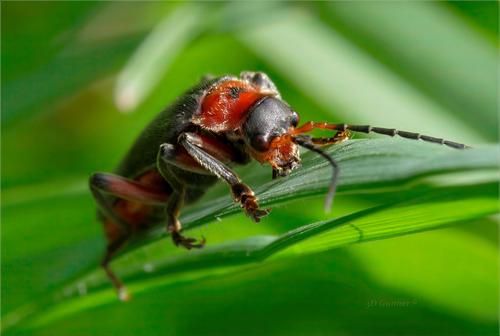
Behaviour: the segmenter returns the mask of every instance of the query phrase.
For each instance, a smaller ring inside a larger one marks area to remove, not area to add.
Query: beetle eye
[[[291,122],[292,126],[295,127],[298,125],[299,121],[299,115],[295,112],[294,111],[292,115]]]
[[[255,150],[263,152],[268,150],[269,148],[270,143],[267,138],[263,135],[255,135],[251,140],[251,145]]]

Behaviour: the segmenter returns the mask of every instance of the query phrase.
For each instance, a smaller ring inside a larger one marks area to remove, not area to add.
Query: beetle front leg
[[[315,137],[310,139],[313,144],[322,146],[327,145],[338,144],[351,138],[351,133],[348,131],[339,131],[332,137]]]
[[[230,185],[233,198],[236,202],[240,203],[246,214],[248,216],[255,222],[259,222],[261,217],[267,216],[270,212],[270,209],[259,209],[258,201],[253,191],[245,184],[240,182]]]
[[[403,138],[415,140],[420,140],[432,143],[444,145],[458,149],[465,149],[470,147],[466,145],[444,139],[413,132],[403,131],[391,128],[375,127],[368,125],[333,124],[325,122],[318,122],[310,121],[291,131],[291,134],[295,136],[300,134],[309,132],[315,129],[330,130],[344,132],[348,131],[364,133],[375,133],[393,137],[397,135]]]
[[[265,216],[270,213],[270,209],[260,209],[258,203],[256,196],[249,186],[243,183],[235,173],[225,165],[209,153],[203,149],[203,138],[195,133],[182,133],[179,137],[180,144],[184,147],[191,157],[195,159],[197,163],[222,180],[229,184],[234,200],[239,203],[249,217],[256,222],[259,222],[261,217]]]

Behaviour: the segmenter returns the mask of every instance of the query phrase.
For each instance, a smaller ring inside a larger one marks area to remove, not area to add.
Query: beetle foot
[[[119,299],[123,302],[129,301],[131,298],[131,296],[127,290],[126,287],[122,286],[118,289],[118,295]]]
[[[172,237],[173,241],[176,246],[181,246],[189,250],[193,248],[203,248],[206,242],[206,240],[203,236],[199,242],[197,239],[193,238],[185,237],[178,232],[172,232]]]
[[[241,198],[241,204],[247,216],[251,218],[254,222],[259,222],[261,217],[267,216],[270,212],[271,209],[267,208],[268,209],[260,209],[258,203],[257,198],[252,194],[244,194]]]
[[[251,218],[254,222],[259,222],[261,217],[263,217],[269,214],[271,209],[259,209],[257,198],[252,190],[246,185],[242,183],[238,183],[233,185],[231,189],[235,202],[240,203],[247,216]]]

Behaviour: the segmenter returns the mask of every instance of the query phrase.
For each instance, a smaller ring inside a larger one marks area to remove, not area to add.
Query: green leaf
[[[115,91],[115,102],[119,109],[125,112],[135,109],[149,94],[166,72],[176,55],[198,34],[201,29],[200,25],[202,17],[208,9],[196,4],[185,4],[177,8],[158,24],[144,40],[131,57],[119,75],[117,81]]]
[[[485,243],[484,238],[472,235],[456,226],[454,229],[437,230],[424,234],[410,235],[396,239],[359,245],[355,248],[350,248],[351,254],[378,283],[394,290],[406,292],[443,310],[452,311],[457,315],[466,316],[472,319],[494,324],[498,322],[498,294],[498,276],[499,266],[498,245]],[[471,207],[475,202],[467,202],[458,206]],[[473,221],[471,227],[477,227],[481,225],[481,221]],[[387,265],[401,265],[400,271]],[[465,273],[468,276],[458,276]]]
[[[289,257],[306,253],[315,253],[354,242],[391,237],[481,217],[498,212],[498,192],[495,185],[486,184],[439,187],[434,185],[409,189],[407,182],[419,177],[459,171],[487,171],[498,168],[498,146],[487,146],[461,151],[422,143],[388,140],[357,140],[327,149],[339,161],[341,172],[338,198],[343,194],[395,191],[386,196],[384,205],[359,211],[346,216],[300,227],[281,236],[261,236],[218,244],[212,244],[200,251],[182,252],[164,248],[164,242],[151,243],[165,234],[162,227],[137,240],[135,246],[144,246],[115,261],[114,268],[127,279],[134,294],[183,279],[187,281],[197,278],[232,271],[225,268],[263,260],[271,256],[275,258]],[[331,169],[324,160],[312,153],[307,153],[304,157],[303,167],[288,178],[269,182],[255,189],[264,205],[280,203],[303,197],[325,193],[331,174]],[[56,291],[50,302],[62,304],[41,317],[36,321],[51,321],[70,312],[116,300],[111,289],[97,290],[108,283],[100,270],[79,279],[61,292]],[[200,204],[185,212],[182,221],[186,228],[191,228],[239,211],[229,198],[225,196],[212,201]],[[153,279],[143,271],[151,267],[155,270]],[[17,310],[8,315],[7,322],[19,314]],[[89,295],[67,300],[84,292]],[[161,276],[173,272],[175,276]],[[40,308],[35,303],[34,312]],[[254,180],[263,179],[257,175]]]
[[[309,96],[314,98],[318,103],[351,123],[359,122],[364,124],[375,123],[397,128],[415,129],[432,134],[440,134],[448,138],[462,139],[471,143],[485,138],[480,121],[475,128],[475,123],[461,121],[454,117],[454,111],[445,109],[437,102],[424,94],[361,49],[350,40],[345,38],[337,29],[332,29],[304,11],[290,10],[287,12],[275,13],[270,24],[241,31],[238,36],[242,42]],[[491,73],[495,63],[495,48],[489,45],[483,48],[482,44],[479,50],[467,48],[481,64],[481,71],[477,80],[473,81],[467,71],[468,63],[457,66],[448,63],[451,50],[445,50],[437,57],[454,69],[447,71],[467,78],[468,87],[482,92],[488,99],[473,100],[482,106],[481,120],[488,120],[487,125],[495,125],[494,103],[496,95],[495,78]],[[488,126],[489,138],[495,139],[496,129]],[[465,90],[463,81],[450,81],[461,90]],[[394,34],[389,34],[391,42],[401,29],[398,25]],[[427,4],[414,3],[410,6],[419,9]],[[344,15],[358,16],[358,11],[350,12],[346,10]],[[380,4],[372,4],[361,8],[379,8]],[[390,8],[408,7],[411,5],[391,5]],[[411,27],[407,29],[418,35],[420,31]],[[406,22],[406,16],[400,16],[400,21]],[[381,35],[387,34],[387,30],[380,30]],[[435,73],[431,67],[426,72]],[[429,35],[421,34],[423,39]],[[479,87],[489,88],[481,91]],[[387,23],[395,21],[391,18]],[[426,87],[432,87],[430,82]]]
[[[2,2],[2,244],[2,335],[156,335],[241,334],[452,335],[498,334],[498,216],[487,215],[498,210],[498,147],[486,146],[463,152],[400,140],[354,141],[328,149],[341,163],[341,185],[330,214],[323,213],[322,205],[332,168],[314,154],[303,153],[304,166],[289,177],[271,182],[270,170],[255,163],[235,169],[273,211],[259,224],[251,223],[230,199],[226,185],[218,184],[193,206],[183,208],[182,219],[190,237],[206,236],[209,245],[202,251],[186,251],[173,246],[162,225],[136,240],[112,265],[135,296],[127,305],[119,302],[98,265],[105,247],[101,224],[95,219],[95,205],[86,182],[93,171],[111,171],[135,137],[155,114],[205,74],[237,74],[244,70],[264,71],[274,80],[284,99],[300,114],[301,119],[370,124],[421,132],[472,145],[498,139],[497,95],[498,3],[470,3],[226,2],[197,4],[180,2],[51,3],[29,4]],[[115,81],[128,61],[143,97],[134,114],[122,115],[113,102]],[[152,53],[134,66],[130,57],[156,25],[157,44]],[[202,6],[203,14],[186,10]]]
[[[155,3],[147,4],[113,4],[105,5],[96,3],[82,5],[52,4],[35,4],[28,9],[21,6],[16,9],[15,5],[8,6],[6,12],[17,18],[18,22],[11,23],[11,28],[16,25],[32,27],[27,29],[27,36],[19,37],[19,33],[14,29],[6,29],[6,38],[17,42],[9,45],[9,51],[5,56],[5,62],[11,66],[10,71],[17,70],[20,74],[6,79],[2,78],[2,127],[13,125],[15,121],[36,113],[56,109],[51,105],[62,99],[74,94],[90,83],[116,72],[136,46],[140,43],[144,33],[174,4]],[[43,41],[41,49],[50,50],[50,56],[42,62],[36,58],[37,52],[25,52],[38,42]],[[39,26],[34,29],[30,16],[16,15],[16,11],[23,14],[33,11],[36,16],[41,12],[46,14],[39,17]],[[66,16],[71,14],[75,17],[64,28],[60,27],[55,37],[51,31]],[[34,61],[41,63],[25,69],[27,63]],[[27,45],[18,42],[24,39]],[[25,61],[20,55],[27,58]]]
[[[351,243],[387,238],[490,215],[498,212],[498,192],[495,184],[459,188],[450,188],[428,191],[423,195],[395,204],[373,208],[333,220],[307,225],[287,233],[280,237],[264,236],[230,242],[208,247],[204,250],[168,257],[148,264],[154,271],[155,277],[151,279],[145,278],[139,264],[131,265],[130,261],[118,264],[119,268],[129,268],[128,282],[134,295],[179,281],[193,281],[200,278],[241,270],[233,266],[262,261],[273,255],[277,258],[294,257],[304,254],[320,252]],[[57,305],[35,320],[35,324],[53,322],[67,314],[116,300],[115,294],[105,289],[66,302],[61,295],[56,301],[63,300],[61,305]],[[102,274],[92,274],[80,280],[75,286],[66,288],[66,297],[80,294],[83,285],[86,291],[102,282]],[[140,265],[146,261],[139,261]]]
[[[471,26],[470,22],[451,9],[446,3],[419,2],[403,3],[365,3],[329,2],[325,10],[331,18],[330,24],[340,30],[346,36],[378,59],[388,68],[399,74],[435,101],[446,107],[446,113],[455,118],[460,118],[467,124],[479,129],[486,138],[492,140],[498,139],[497,118],[496,110],[498,98],[497,81],[496,75],[490,70],[496,67],[498,50],[498,33],[494,36],[489,36]],[[494,10],[495,4],[491,3],[490,8]]]

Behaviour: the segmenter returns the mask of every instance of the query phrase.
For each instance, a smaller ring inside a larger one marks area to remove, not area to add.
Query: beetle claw
[[[257,209],[259,208],[255,209],[250,212],[247,211],[247,215],[252,218],[252,220],[256,222],[260,222],[260,218],[263,217],[267,216],[270,212],[271,210],[270,208],[264,209]]]
[[[176,246],[181,246],[189,250],[193,248],[203,248],[206,242],[206,239],[202,236],[201,240],[198,241],[197,239],[193,238],[185,237],[179,233],[178,232],[174,232],[173,231],[172,236],[173,241]]]
[[[247,195],[247,197],[243,199],[242,206],[247,216],[251,218],[254,222],[260,222],[260,218],[266,216],[270,213],[271,208],[264,209],[260,209],[256,197],[252,195]]]

